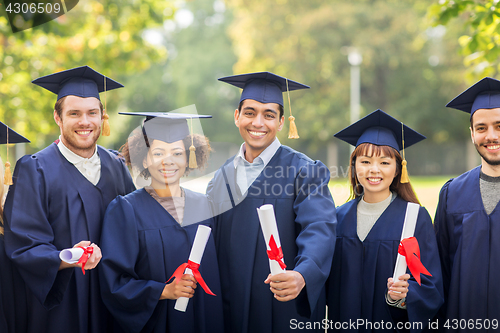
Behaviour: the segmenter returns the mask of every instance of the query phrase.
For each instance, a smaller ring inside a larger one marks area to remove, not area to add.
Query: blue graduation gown
[[[261,333],[290,331],[292,319],[296,324],[322,320],[325,316],[325,302],[324,285],[330,270],[335,241],[336,215],[334,203],[328,188],[330,173],[326,166],[319,161],[313,161],[308,157],[285,146],[281,146],[245,194],[241,194],[235,181],[234,157],[228,160],[216,173],[208,187],[207,193],[217,214],[215,238],[220,269],[226,332],[257,332]],[[262,233],[256,209],[264,204],[273,204],[285,262],[288,270],[301,272],[306,284],[304,288],[296,299],[288,302],[278,302],[264,281],[270,273],[265,241]]]
[[[110,316],[101,300],[97,272],[93,270],[87,271],[84,276],[80,269],[64,269],[59,271],[60,262],[59,255],[60,250],[71,247],[82,240],[88,240],[99,245],[102,222],[107,205],[118,195],[128,193],[134,189],[130,175],[122,160],[112,153],[99,146],[97,147],[101,162],[101,177],[96,186],[89,182],[74,165],[67,161],[54,143],[43,150],[31,156],[25,156],[17,162],[13,177],[14,183],[10,188],[4,208],[5,222],[5,246],[7,255],[13,262],[26,284],[28,309],[26,310],[27,332],[110,332]]]
[[[19,273],[7,256],[5,252],[4,239],[3,235],[0,235],[0,332],[5,333],[25,332],[27,323],[24,314],[27,308],[25,289],[25,286]]]
[[[104,222],[102,234],[103,259],[99,269],[103,299],[106,305],[125,332],[184,332],[188,333],[223,332],[222,305],[218,267],[213,236],[209,238],[200,266],[200,273],[209,287],[217,296],[207,295],[198,284],[194,297],[190,299],[186,312],[174,310],[175,300],[159,300],[166,283],[180,264],[187,262],[199,223],[212,227],[213,221],[205,195],[186,190],[185,210],[182,227],[144,188],[123,197],[119,196],[109,205]]]
[[[441,190],[435,218],[435,229],[442,266],[445,297],[445,301],[440,318],[440,324],[444,324],[449,318],[449,325],[453,324],[452,320],[474,320],[478,319],[491,321],[495,319],[500,321],[500,290],[498,286],[498,280],[500,276],[500,241],[495,237],[500,237],[500,208],[498,204],[489,216],[484,209],[480,192],[480,167],[477,167],[446,183]],[[460,332],[460,324],[456,330]]]
[[[389,205],[376,222],[362,243],[357,234],[357,206],[359,199],[352,200],[338,208],[337,215],[338,222],[336,247],[330,276],[327,284],[329,320],[340,323],[356,322],[359,318],[372,323],[389,323],[395,329],[398,322],[422,323],[422,328],[418,329],[415,325],[411,332],[418,332],[425,328],[443,303],[442,278],[437,247],[429,214],[425,208],[420,207],[414,235],[419,243],[421,261],[433,277],[421,274],[421,287],[412,276],[409,281],[409,289],[406,300],[407,310],[399,309],[386,304],[387,279],[393,275],[406,211],[407,203],[398,196]],[[370,327],[361,325],[357,331],[346,325],[346,331],[377,332],[382,329],[366,329]]]

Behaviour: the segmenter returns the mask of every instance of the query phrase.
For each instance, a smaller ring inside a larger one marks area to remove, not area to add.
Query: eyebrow
[[[276,115],[277,113],[278,115],[278,112],[272,109],[265,109],[264,112],[270,112]],[[246,107],[244,107],[243,110],[249,110],[256,111],[255,108],[248,106]]]

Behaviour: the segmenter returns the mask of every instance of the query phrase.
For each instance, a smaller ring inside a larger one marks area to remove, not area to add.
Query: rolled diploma
[[[211,232],[211,228],[204,225],[199,225],[196,234],[189,257],[190,261],[200,264],[203,254]],[[190,298],[185,297],[181,297],[177,299],[174,308],[179,311],[185,312]],[[184,274],[192,274],[192,270],[186,267]]]
[[[417,219],[420,207],[418,204],[409,202],[407,205],[406,214],[401,237],[401,241],[406,238],[413,237],[416,226]],[[405,275],[407,268],[406,258],[398,253],[395,267],[393,277],[393,281],[397,281],[401,275]]]
[[[266,204],[257,209],[258,214],[262,230],[266,245],[267,250],[271,250],[269,246],[269,242],[272,234],[274,237],[274,239],[278,248],[282,247],[281,246],[277,225],[275,217],[273,205],[271,204]],[[277,261],[269,259],[270,270],[272,275],[278,274],[286,270],[282,269]],[[282,260],[284,261],[284,257]]]
[[[84,251],[82,248],[72,248],[64,249],[60,252],[59,256],[61,260],[70,264],[73,264],[78,262],[82,255],[83,255]]]

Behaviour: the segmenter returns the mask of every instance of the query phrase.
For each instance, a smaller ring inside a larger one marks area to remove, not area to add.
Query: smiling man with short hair
[[[108,204],[118,195],[125,195],[135,189],[127,168],[115,154],[97,145],[105,115],[98,92],[123,87],[119,83],[103,76],[89,67],[84,66],[38,78],[33,82],[59,95],[54,112],[54,118],[60,129],[59,140],[41,151],[19,159],[14,174],[14,183],[9,190],[5,205],[5,242],[6,252],[21,275],[27,286],[27,299],[26,320],[28,332],[109,332],[111,328],[110,316],[101,299],[97,272],[89,271],[97,266],[101,258],[99,245],[102,221]],[[93,251],[83,268],[87,273],[82,275],[81,264],[69,264],[59,259],[59,251],[76,246],[86,247],[91,246]]]
[[[321,161],[314,161],[305,155],[281,144],[276,135],[284,126],[282,91],[310,88],[301,84],[268,72],[262,72],[227,77],[219,79],[243,89],[239,106],[234,113],[234,120],[244,141],[237,155],[226,162],[216,173],[207,190],[208,195],[217,216],[215,238],[219,261],[226,332],[285,332],[290,330],[294,324],[315,323],[316,329],[325,317],[325,301],[324,284],[329,274],[335,245],[336,216],[334,203],[328,188],[330,177],[329,169]],[[273,204],[286,268],[283,273],[270,275],[269,260],[256,209],[265,204]]]

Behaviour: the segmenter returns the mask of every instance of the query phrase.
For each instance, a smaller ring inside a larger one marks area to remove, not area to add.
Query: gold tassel
[[[8,161],[9,159],[9,127],[7,126],[6,142],[7,146],[7,153],[5,166],[4,179],[4,185],[13,185],[12,174],[10,166],[11,166],[10,162]]]
[[[407,168],[407,161],[403,159],[402,164],[401,181],[399,182],[404,183],[409,183],[409,178]]]
[[[291,109],[291,105],[290,100],[288,85],[288,80],[286,79],[287,92],[289,107],[290,115],[288,119],[289,119],[290,123],[288,138],[291,139],[298,139],[299,137],[297,127],[295,123],[295,117],[293,117]]]
[[[191,134],[192,144],[189,149],[190,152],[189,157],[189,168],[192,169],[197,169],[198,167],[196,159],[196,148],[194,145],[194,138],[193,129],[192,118],[190,118],[191,126]]]
[[[400,182],[403,183],[409,183],[409,178],[407,168],[407,162],[405,158],[404,143],[404,127],[403,123],[401,123],[402,127],[402,165],[401,178]]]
[[[110,136],[110,127],[108,119],[109,121],[109,116],[106,111],[106,103],[107,99],[106,92],[106,77],[104,77],[104,91],[105,95],[104,99],[105,103],[104,104],[103,117],[104,121],[102,127],[102,135],[105,136]]]
[[[102,135],[105,136],[110,136],[110,127],[108,119],[109,119],[109,115],[106,113],[104,113],[103,117],[104,121],[102,127]]]
[[[194,145],[191,145],[189,149],[190,153],[189,160],[189,167],[190,169],[194,169],[198,168],[197,162],[196,159],[196,152],[195,154],[196,149]]]
[[[288,118],[290,122],[290,124],[288,138],[291,139],[298,139],[299,137],[297,129],[295,122],[295,117],[291,116]]]
[[[4,182],[4,185],[12,185],[13,183],[11,170],[10,166],[10,162],[8,160],[5,164]]]

